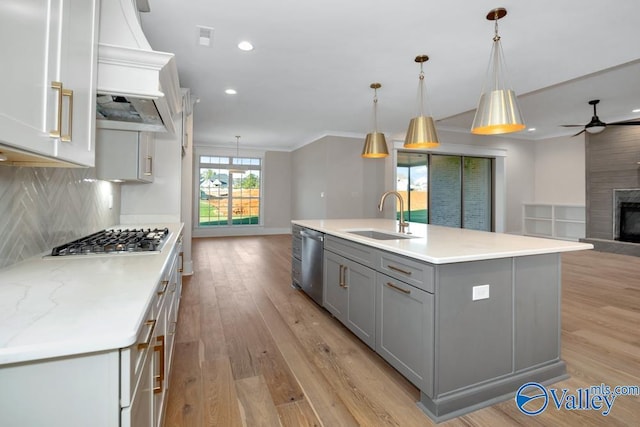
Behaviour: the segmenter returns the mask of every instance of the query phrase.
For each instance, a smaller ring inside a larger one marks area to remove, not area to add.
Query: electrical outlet
[[[485,284],[483,285],[473,286],[472,291],[472,300],[474,301],[486,299],[489,299],[490,293],[490,286],[489,284]]]

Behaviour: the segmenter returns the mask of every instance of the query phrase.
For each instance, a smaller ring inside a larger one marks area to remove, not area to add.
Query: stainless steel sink
[[[394,240],[409,239],[414,238],[419,236],[404,235],[397,233],[390,233],[373,230],[352,230],[346,232],[352,234],[353,234],[378,240]]]

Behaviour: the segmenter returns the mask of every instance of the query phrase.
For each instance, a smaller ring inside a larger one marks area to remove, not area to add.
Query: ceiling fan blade
[[[626,122],[608,123],[608,125],[620,125],[625,126],[640,125],[640,121],[628,121]]]
[[[584,125],[561,125],[559,126],[566,127],[584,127]]]
[[[583,130],[571,136],[573,137],[577,136],[585,132],[585,129],[583,129]]]

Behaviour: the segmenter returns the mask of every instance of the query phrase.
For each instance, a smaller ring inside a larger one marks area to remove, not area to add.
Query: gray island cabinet
[[[524,237],[412,224],[414,235],[382,240],[353,234],[351,230],[374,229],[380,232],[393,233],[395,221],[379,220],[310,220],[293,222],[297,225],[324,232],[324,307],[364,342],[421,390],[421,398],[418,404],[433,420],[440,422],[510,398],[521,385],[530,381],[550,384],[567,377],[565,364],[560,358],[560,315],[561,251],[591,249],[590,245]],[[450,255],[450,247],[457,244],[460,248],[458,255]]]

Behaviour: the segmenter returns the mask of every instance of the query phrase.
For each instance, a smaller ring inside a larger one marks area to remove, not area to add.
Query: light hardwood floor
[[[166,427],[230,426],[429,426],[435,424],[415,406],[419,391],[332,317],[303,294],[291,287],[290,272],[291,235],[197,239],[193,243],[194,275],[185,279],[176,339],[176,347],[165,421]],[[562,329],[562,357],[567,364],[570,378],[553,386],[571,391],[592,385],[640,385],[640,258],[589,251],[563,254]],[[512,399],[441,424],[445,426],[640,426],[640,396],[618,396],[611,412],[606,418],[596,411],[557,410],[550,406],[540,416],[530,417],[520,413]]]

